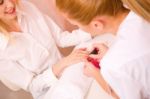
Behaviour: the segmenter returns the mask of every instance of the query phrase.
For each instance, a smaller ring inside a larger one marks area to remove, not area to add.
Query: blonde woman
[[[123,10],[119,7],[123,5],[120,0],[56,0],[57,6],[63,15],[73,24],[78,26],[82,29],[94,35],[98,34],[100,35],[104,34],[108,32],[116,36],[116,41],[110,46],[108,50],[100,62],[101,70],[99,70],[93,66],[90,62],[87,62],[84,69],[84,73],[88,76],[95,78],[99,84],[107,93],[115,98],[126,99],[150,99],[150,71],[149,73],[150,67],[150,43],[149,45],[150,39],[150,23],[145,20],[133,12],[132,11],[128,12],[126,8]],[[137,0],[141,3],[140,7],[134,6],[138,9],[142,7],[145,8],[146,13],[142,11],[138,11],[139,15],[143,16],[145,19],[149,20],[148,16],[149,8],[148,6],[149,2],[148,0]],[[102,44],[96,44],[96,46],[99,50],[99,53],[101,53],[102,47],[101,49]],[[145,2],[147,1],[148,4],[142,6],[142,1]],[[99,59],[97,54],[93,58]],[[116,13],[119,11],[121,13]],[[125,12],[126,13],[122,13],[122,11]],[[134,0],[130,0],[129,2]]]
[[[27,91],[30,91],[37,99],[41,95],[50,87],[57,81],[60,75],[65,68],[71,64],[84,60],[87,55],[87,51],[81,50],[77,50],[73,51],[70,55],[60,60],[61,56],[60,52],[59,52],[55,42],[62,47],[67,46],[73,45],[83,41],[91,38],[89,34],[86,33],[79,30],[74,31],[71,33],[65,32],[61,33],[61,29],[48,17],[44,15],[42,15],[39,11],[34,5],[29,2],[25,0],[0,0],[0,81],[1,81],[12,90],[17,90],[21,88]]]

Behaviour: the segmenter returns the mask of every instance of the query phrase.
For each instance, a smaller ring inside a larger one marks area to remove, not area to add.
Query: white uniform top
[[[0,34],[0,79],[5,85],[14,90],[19,90],[17,89],[22,88],[26,90],[37,91],[37,92],[44,89],[42,88],[45,87],[52,85],[57,80],[53,73],[52,74],[51,68],[47,69],[50,65],[50,67],[58,61],[61,57],[61,55],[56,46],[55,40],[57,44],[63,47],[68,46],[74,45],[89,39],[92,37],[90,35],[80,30],[73,31],[72,33],[66,32],[64,32],[60,34],[61,30],[51,19],[47,17],[43,17],[43,16],[36,7],[27,1],[21,1],[20,4],[19,8],[17,9],[18,15],[18,21],[21,27],[22,31],[21,33],[16,32],[12,32],[10,33],[10,37],[9,39],[1,33]],[[45,71],[43,70],[48,69]]]
[[[107,54],[106,54],[101,61],[101,65],[102,67],[101,72],[104,78],[114,90],[118,95],[121,99],[150,99],[150,24],[132,12],[129,13],[129,14],[123,22],[120,27],[117,35],[117,39],[113,46],[110,49]]]

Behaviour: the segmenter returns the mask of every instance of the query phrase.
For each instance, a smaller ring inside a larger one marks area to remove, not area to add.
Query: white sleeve
[[[2,78],[0,78],[4,84],[9,87],[10,89],[15,90],[14,86],[13,88],[14,85],[18,87],[19,88],[23,88],[21,89],[27,90],[28,86],[30,83],[34,75],[32,72],[30,72],[24,68],[20,66],[21,65],[16,62],[17,61],[4,60],[0,60],[0,77]],[[5,81],[10,82],[9,83],[9,84],[7,83],[5,84]],[[3,81],[4,79],[6,80],[4,81]]]
[[[78,62],[80,63],[73,64],[73,65],[69,67],[64,70],[61,77],[58,82],[57,82],[55,86],[54,86],[45,94],[45,98],[43,99],[84,99],[84,98],[86,94],[87,93],[92,81],[92,78],[90,78],[86,76],[83,74],[84,62]]]
[[[107,72],[102,71],[102,74],[104,78],[115,92],[116,92],[120,99],[142,99],[141,96],[141,92],[140,94],[141,88],[140,84],[136,82],[132,79],[129,79],[131,78],[127,76],[129,75],[123,75],[123,73],[120,73],[122,74],[115,72],[117,73],[111,72],[107,70]]]
[[[71,33],[68,31],[62,31],[58,25],[51,19],[49,18],[51,17],[45,16],[45,19],[47,23],[54,38],[58,46],[63,47],[73,46],[83,42],[91,39],[91,35],[90,34],[85,32],[80,29],[77,29],[71,32]]]
[[[29,89],[35,99],[41,95],[41,93],[45,92],[46,91],[58,81],[58,80],[54,74],[53,73],[51,68],[49,68],[42,73],[38,75],[34,78],[30,84]]]
[[[1,65],[0,74],[0,80],[2,80],[2,81],[5,85],[13,90],[15,90],[14,86],[20,88],[25,89],[23,90],[29,91],[34,95],[32,96],[36,96],[41,93],[44,89],[49,87],[54,84],[57,79],[53,73],[51,68],[49,68],[42,73],[40,74],[35,74],[32,72],[24,68],[18,63],[16,61],[4,60],[0,60],[0,67]],[[4,82],[7,81],[6,83]]]
[[[149,84],[150,81],[149,76],[150,74],[148,70],[149,70],[149,64],[141,65],[142,62],[140,61],[134,61],[136,62],[131,62],[122,66],[121,67],[123,68],[113,69],[108,67],[106,68],[102,68],[101,72],[104,78],[109,84],[112,88],[117,94],[120,98],[121,99],[147,99],[147,94],[150,87]],[[149,59],[147,59],[147,60],[143,58],[144,61],[147,61],[148,64]]]

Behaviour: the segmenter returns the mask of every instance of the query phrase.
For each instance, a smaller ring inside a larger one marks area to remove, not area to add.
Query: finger
[[[75,60],[72,62],[85,62],[87,58],[81,57],[76,57],[72,60]]]
[[[85,57],[87,56],[83,57],[78,57],[77,61],[78,60],[80,60],[86,62],[88,57],[89,56]]]
[[[87,60],[87,58],[84,58],[81,57],[74,59],[79,62],[86,62]]]
[[[89,52],[87,51],[80,50],[76,50],[71,54],[89,54]]]
[[[78,50],[75,52],[80,53],[89,53],[89,51],[85,50]]]
[[[81,51],[80,49],[75,49],[71,52],[74,53]]]
[[[103,57],[99,54],[96,55],[92,54],[88,56],[90,57],[98,60],[102,58]]]
[[[79,54],[84,55],[89,55],[89,52],[87,51],[83,51],[76,53],[78,54],[81,55]]]
[[[86,51],[88,49],[86,48],[80,48],[78,49],[73,50],[75,51]]]
[[[86,58],[90,55],[86,53],[78,53],[74,55],[74,56],[78,58],[78,57],[81,58],[79,57],[83,58]]]
[[[81,52],[83,53],[76,53],[76,56],[86,56],[90,55],[86,52]]]
[[[80,48],[77,50],[85,51],[88,49],[86,48]]]

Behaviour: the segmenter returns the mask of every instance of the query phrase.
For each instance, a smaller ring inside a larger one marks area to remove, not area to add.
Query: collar
[[[7,46],[9,39],[10,38],[5,35],[1,33],[0,34],[0,50],[4,50]]]
[[[21,24],[23,16],[27,15],[23,10],[22,12],[22,8],[17,7],[16,11],[17,13],[18,23]]]

